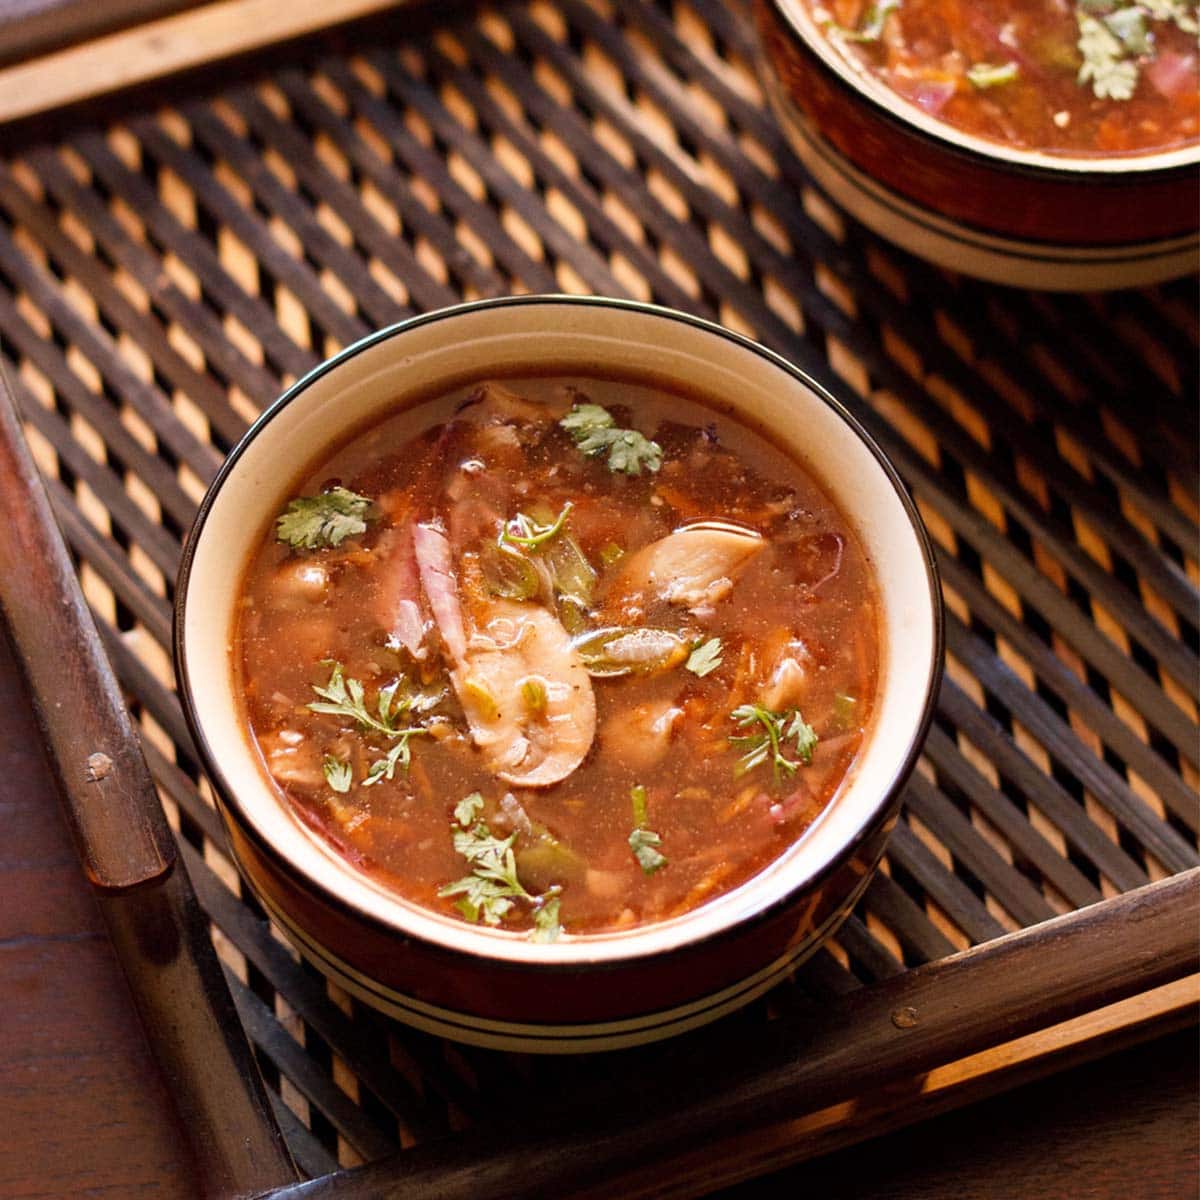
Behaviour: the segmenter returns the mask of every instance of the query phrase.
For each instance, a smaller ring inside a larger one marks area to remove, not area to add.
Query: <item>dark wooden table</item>
[[[7,1200],[39,1197],[185,1198],[199,1193],[167,1091],[147,1050],[119,967],[74,856],[20,677],[7,643],[0,638],[0,1000],[0,1197]],[[1172,1034],[1042,1082],[720,1194],[726,1200],[813,1193],[831,1200],[967,1200],[972,1197],[1119,1200],[1186,1200],[1200,1194],[1197,1146],[1200,1046],[1195,1030]]]

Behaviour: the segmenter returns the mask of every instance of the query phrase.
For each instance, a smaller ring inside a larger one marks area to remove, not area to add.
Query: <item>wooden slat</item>
[[[91,99],[105,94],[303,35],[389,7],[395,0],[292,0],[284,6],[273,0],[219,0],[199,8],[149,22],[72,47],[0,71],[0,121],[7,122]]]

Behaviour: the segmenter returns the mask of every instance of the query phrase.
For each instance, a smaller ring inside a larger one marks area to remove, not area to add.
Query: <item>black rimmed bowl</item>
[[[817,25],[804,0],[754,0],[763,83],[780,126],[812,177],[838,204],[874,232],[917,255],[954,270],[999,283],[1046,290],[1102,290],[1146,285],[1186,275],[1200,269],[1200,143],[1144,154],[1071,154],[1019,149],[961,131],[909,102],[867,71],[853,68]]]
[[[848,914],[877,865],[932,714],[942,663],[941,600],[931,548],[914,506],[889,463],[840,403],[781,357],[716,325],[654,306],[597,298],[535,296],[476,302],[412,319],[354,344],[298,382],[262,415],[231,454],[204,499],[185,552],[177,593],[175,644],[177,675],[188,722],[216,789],[235,861],[273,919],[316,966],[362,1000],[423,1030],[482,1045],[546,1052],[600,1049],[647,1042],[703,1024],[759,995],[815,949]],[[852,775],[820,818],[788,851],[744,885],[682,916],[640,928],[539,944],[433,913],[398,896],[352,866],[296,818],[273,784],[247,730],[231,658],[242,577],[254,548],[301,474],[343,437],[463,379],[531,370],[542,372],[639,373],[715,398],[758,428],[775,430],[775,440],[824,484],[860,537],[878,581],[881,635],[880,684],[871,725]]]

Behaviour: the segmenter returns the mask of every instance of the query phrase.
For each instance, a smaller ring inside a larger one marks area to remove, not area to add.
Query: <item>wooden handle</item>
[[[128,981],[147,1037],[170,1090],[195,1159],[202,1192],[219,1200],[256,1194],[297,1176],[273,1114],[214,951],[208,925],[182,866],[174,871],[177,850],[147,765],[49,505],[47,494],[24,442],[12,392],[0,372],[0,602],[60,783],[70,827]]]
[[[175,864],[175,846],[140,747],[57,525],[44,487],[25,444],[12,391],[0,373],[0,590],[0,608],[30,688],[31,698],[58,774],[72,832],[90,882],[102,892],[121,892],[161,877]]]

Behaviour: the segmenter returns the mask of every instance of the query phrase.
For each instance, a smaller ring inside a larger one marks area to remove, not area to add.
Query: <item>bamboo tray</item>
[[[629,1135],[644,1081],[705,1065],[698,1123],[731,1120],[702,1158],[665,1116],[637,1118],[661,1151],[633,1177],[598,1141],[557,1144],[581,1191],[692,1195],[849,1143],[1192,1018],[1197,979],[1177,948],[1194,940],[1198,804],[1197,310],[1195,282],[1101,298],[1035,295],[979,285],[923,265],[851,225],[811,185],[762,106],[748,21],[716,0],[535,0],[392,16],[211,85],[175,84],[170,104],[137,100],[114,119],[12,146],[0,164],[0,351],[82,583],[141,731],[151,767],[293,1154],[324,1195],[345,1178],[385,1195],[386,1179],[480,1161],[503,1142],[508,1171],[526,1154],[536,1191],[539,1137],[496,1115],[495,1097],[517,1088],[547,1112],[573,1091],[631,1116],[609,1132]],[[206,482],[252,417],[288,383],[341,345],[414,311],[511,291],[588,291],[657,300],[744,330],[840,388],[908,482],[937,545],[948,607],[948,666],[936,721],[883,869],[834,943],[750,1009],[673,1044],[592,1058],[540,1060],[451,1046],[367,1012],[297,960],[238,882],[174,696],[169,659],[170,607],[181,542]],[[1129,947],[1141,929],[1176,964],[1166,977]],[[882,1053],[883,1031],[932,1030],[920,1049]],[[1047,1002],[1027,1013],[1006,986],[1044,984]],[[951,1029],[960,1001],[980,1019],[968,1037]],[[787,1060],[789,1071],[771,1073],[763,1047]],[[360,1177],[330,1173],[380,1160]]]

